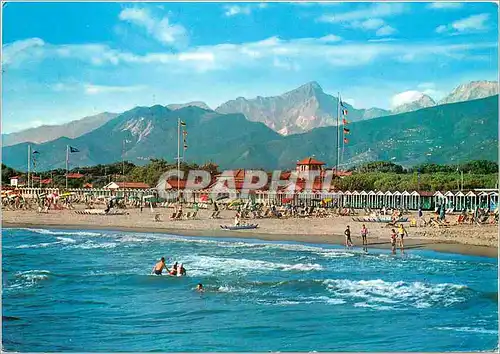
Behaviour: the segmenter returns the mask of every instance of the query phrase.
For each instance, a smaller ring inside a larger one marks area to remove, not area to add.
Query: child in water
[[[196,288],[197,291],[200,292],[204,292],[204,289],[202,283],[199,283]]]

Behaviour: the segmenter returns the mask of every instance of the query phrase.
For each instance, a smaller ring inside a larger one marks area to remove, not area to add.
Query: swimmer
[[[204,292],[203,284],[201,283],[199,283],[196,288],[197,291],[200,292]]]
[[[171,275],[177,275],[177,272],[178,264],[176,261],[172,266],[172,270],[168,273]]]
[[[178,271],[177,275],[180,276],[185,276],[186,274],[186,269],[184,268],[182,263],[181,263],[178,269]]]
[[[163,256],[160,261],[156,263],[157,264],[153,267],[152,274],[158,275],[162,275],[162,270],[165,269],[166,269],[168,273],[168,269],[165,263],[165,259]]]

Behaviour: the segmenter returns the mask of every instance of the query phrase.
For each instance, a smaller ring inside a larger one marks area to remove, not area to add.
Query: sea
[[[442,253],[420,249],[407,250],[404,254],[369,247],[366,253],[361,248],[346,249],[340,246],[291,242],[272,242],[233,238],[186,237],[167,234],[83,230],[26,229],[2,229],[2,350],[21,352],[163,352],[376,351],[410,351],[417,352],[498,350],[498,293],[497,258]],[[163,255],[171,265],[175,261],[184,263],[188,276],[178,277],[150,275],[154,265]],[[201,282],[206,290],[201,294],[194,289]]]

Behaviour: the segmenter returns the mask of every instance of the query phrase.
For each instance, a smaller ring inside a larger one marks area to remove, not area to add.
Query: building
[[[79,173],[69,173],[65,176],[69,179],[79,179],[84,177],[84,175]]]
[[[322,171],[323,170],[323,166],[326,164],[311,157],[309,157],[297,162],[296,167],[296,171],[299,172]]]
[[[15,187],[20,187],[25,185],[26,184],[26,180],[24,176],[12,176],[10,179],[10,186]]]

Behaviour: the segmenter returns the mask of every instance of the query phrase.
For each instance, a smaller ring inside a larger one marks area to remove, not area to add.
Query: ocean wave
[[[314,271],[323,269],[322,265],[309,263],[289,264],[277,263],[261,260],[241,259],[220,257],[200,256],[187,256],[183,263],[190,266],[192,275],[205,275],[234,273],[247,272],[257,272],[262,271],[267,272],[270,270],[297,271]]]
[[[119,244],[112,242],[103,242],[99,243],[91,241],[86,241],[86,242],[78,244],[74,244],[69,246],[66,246],[66,248],[71,249],[107,249],[114,248]]]
[[[43,281],[48,279],[51,272],[47,270],[28,270],[30,271],[17,272],[15,275],[15,279],[12,283],[8,284],[5,288],[7,290],[20,289],[24,289],[32,287],[38,284]]]
[[[419,308],[424,308],[434,306],[450,306],[455,303],[462,302],[466,299],[461,291],[468,288],[463,285],[445,283],[441,284],[427,284],[419,282],[407,283],[402,281],[392,282],[387,282],[380,279],[372,280],[362,280],[356,281],[344,279],[331,279],[323,281],[328,291],[338,297],[345,299],[363,299],[365,303],[372,305],[380,302],[407,306],[408,305]]]
[[[84,236],[100,236],[103,234],[101,233],[82,231],[53,231],[45,229],[20,228],[19,230],[24,230],[40,234],[49,235],[63,235]]]
[[[487,334],[492,334],[496,335],[498,334],[498,330],[489,330],[484,328],[472,327],[436,327],[436,329],[441,330],[455,331],[462,332],[482,333]]]

